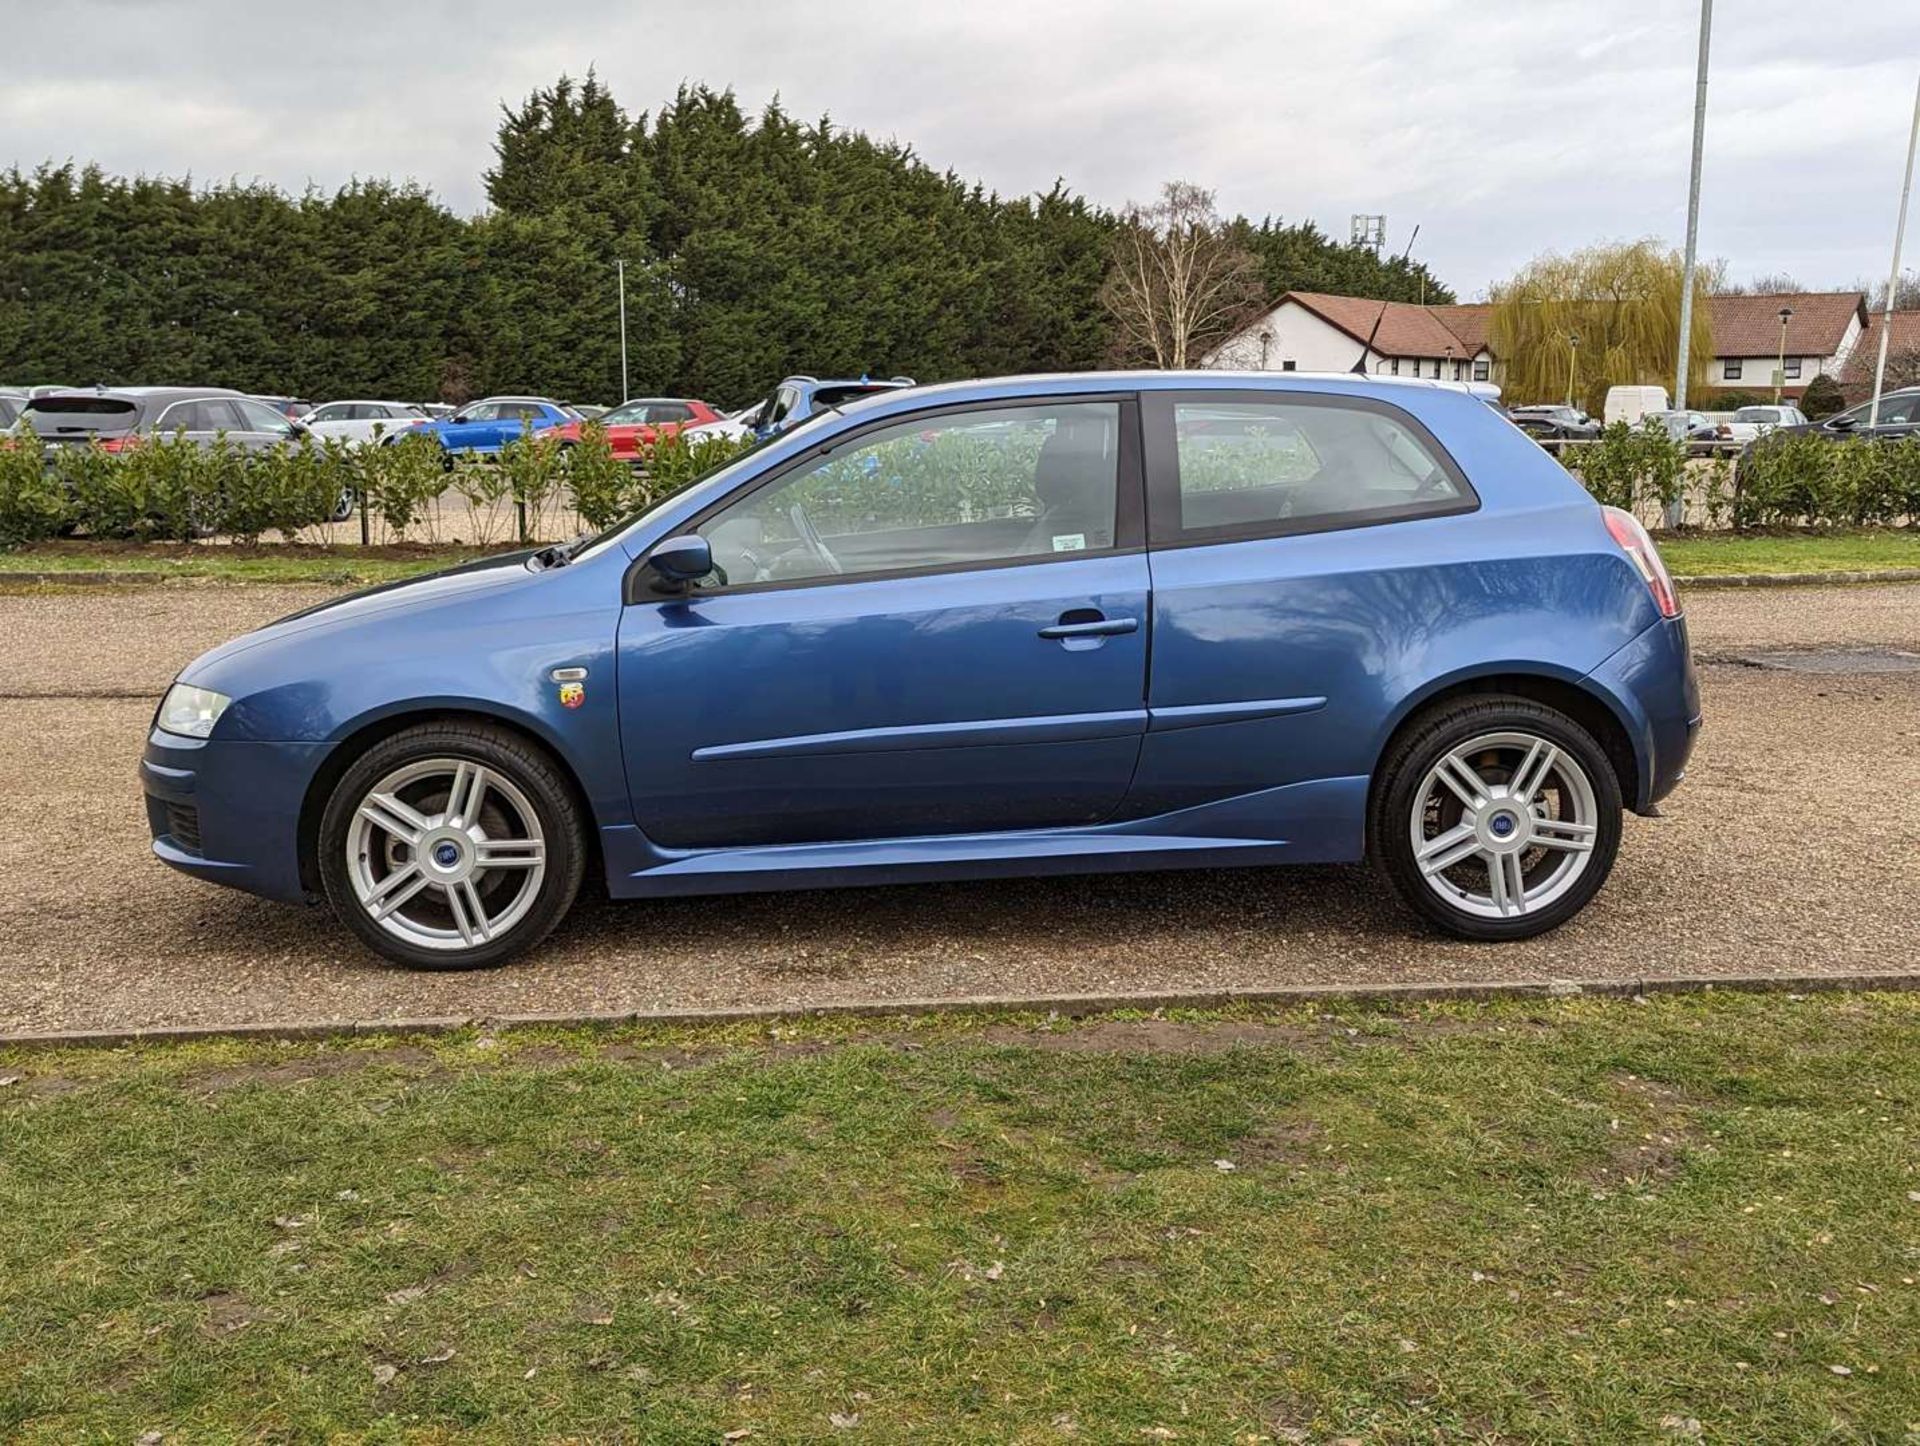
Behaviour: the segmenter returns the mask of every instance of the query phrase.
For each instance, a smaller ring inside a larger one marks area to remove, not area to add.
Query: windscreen
[[[86,435],[90,434],[117,435],[132,431],[138,419],[138,406],[133,400],[108,396],[55,394],[31,399],[24,409],[23,417],[40,436]]]

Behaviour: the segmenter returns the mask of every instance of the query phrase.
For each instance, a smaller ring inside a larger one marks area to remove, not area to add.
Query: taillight
[[[1604,507],[1602,511],[1609,534],[1632,561],[1644,579],[1662,617],[1670,619],[1678,616],[1680,609],[1673,582],[1647,530],[1632,513],[1615,507]]]
[[[137,439],[131,435],[117,437],[97,438],[97,444],[102,451],[110,453],[118,453],[127,449],[133,445]]]

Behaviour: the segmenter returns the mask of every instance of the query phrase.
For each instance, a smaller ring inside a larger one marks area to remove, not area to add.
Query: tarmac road
[[[1686,599],[1703,678],[1707,723],[1688,781],[1655,820],[1630,819],[1611,883],[1581,917],[1555,934],[1520,945],[1468,945],[1427,934],[1365,869],[1245,870],[847,890],[619,904],[588,899],[533,958],[487,974],[406,974],[363,953],[323,909],[271,904],[178,876],[150,858],[135,765],[157,695],[183,663],[214,642],[327,596],[327,588],[182,586],[0,595],[0,779],[0,927],[8,947],[0,975],[0,1032],[704,1007],[944,997],[1352,984],[1920,969],[1912,943],[1920,898],[1920,666],[1897,655],[1920,650],[1920,586],[1697,592]],[[1824,649],[1811,672],[1753,665],[1787,649]],[[1880,650],[1858,665],[1845,650]]]

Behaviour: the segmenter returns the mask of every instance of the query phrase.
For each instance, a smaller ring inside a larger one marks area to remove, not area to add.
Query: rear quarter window
[[[1462,474],[1426,430],[1394,408],[1329,398],[1294,398],[1263,400],[1182,398],[1171,407],[1177,485],[1156,500],[1154,530],[1160,540],[1218,541],[1316,531],[1473,510],[1479,503]]]

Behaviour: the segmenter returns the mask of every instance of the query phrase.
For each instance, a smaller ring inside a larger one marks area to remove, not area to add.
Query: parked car
[[[13,425],[29,398],[27,392],[0,389],[0,431],[5,431]]]
[[[566,406],[584,421],[599,420],[605,417],[611,408],[595,404],[586,404],[574,402],[566,402]]]
[[[318,438],[334,438],[354,442],[365,442],[400,433],[431,420],[423,410],[412,404],[394,401],[351,400],[330,402],[316,406],[299,420]]]
[[[1600,889],[1620,844],[1622,807],[1647,812],[1681,780],[1701,715],[1680,601],[1648,535],[1630,513],[1601,507],[1555,462],[1468,393],[1367,379],[1154,372],[1011,378],[890,391],[816,416],[595,539],[487,561],[321,605],[217,647],[188,665],[160,703],[141,768],[154,853],[185,873],[290,901],[325,896],[347,928],[385,957],[425,969],[497,965],[543,938],[567,911],[590,867],[619,898],[962,878],[1374,859],[1419,915],[1466,938],[1515,940],[1562,924]]]
[[[416,404],[430,419],[440,420],[452,417],[458,409],[452,405],[435,402],[424,402]]]
[[[856,380],[826,380],[797,374],[780,381],[761,405],[755,428],[756,436],[764,438],[793,427],[824,409],[839,407],[863,397],[914,386],[913,378],[901,376],[883,380],[873,380],[863,376]]]
[[[1590,440],[1601,434],[1601,425],[1581,409],[1564,405],[1531,405],[1511,409],[1509,416],[1516,426],[1539,440]]]
[[[719,412],[704,401],[675,398],[645,398],[631,400],[608,412],[599,420],[606,431],[609,444],[615,456],[630,462],[640,462],[644,449],[651,447],[662,435],[671,435],[691,425],[719,420]],[[542,434],[554,436],[566,445],[578,443],[583,422],[575,420],[545,430]]]
[[[562,404],[546,398],[528,397],[490,397],[470,404],[446,419],[426,421],[414,430],[436,438],[449,455],[490,455],[528,431],[539,431],[577,421],[578,417]],[[383,444],[391,445],[398,437],[389,437]]]
[[[1818,421],[1790,425],[1784,424],[1774,429],[1774,435],[1809,433],[1836,439],[1866,437],[1882,440],[1897,440],[1920,433],[1920,387],[1909,387],[1883,393],[1876,414],[1869,400]]]
[[[256,399],[228,389],[183,387],[131,387],[60,391],[32,396],[22,409],[15,430],[30,428],[48,450],[97,440],[103,449],[117,452],[144,436],[178,434],[206,446],[220,435],[243,450],[257,450],[281,444],[297,436],[304,428]]]
[[[1671,406],[1667,392],[1663,387],[1647,385],[1617,385],[1609,388],[1603,403],[1603,419],[1606,426],[1622,421],[1636,427],[1647,413],[1669,411]]]
[[[314,404],[310,401],[287,396],[254,394],[253,399],[272,407],[282,415],[290,419],[299,419],[312,409]]]
[[[1655,410],[1644,413],[1637,424],[1643,426],[1651,423],[1664,429],[1671,439],[1693,442],[1712,442],[1720,439],[1718,429],[1719,425],[1703,413],[1696,411]]]
[[[228,389],[179,387],[137,387],[58,391],[28,398],[13,427],[15,435],[30,431],[40,439],[45,457],[51,462],[59,448],[96,442],[104,451],[119,452],[149,436],[178,436],[204,447],[220,438],[248,453],[286,444],[304,433],[305,428],[256,399]],[[338,521],[351,511],[352,496],[343,493],[333,517]]]
[[[1795,405],[1749,405],[1737,409],[1730,418],[1717,425],[1716,432],[1719,440],[1741,444],[1747,444],[1779,427],[1795,428],[1807,425],[1807,419]]]
[[[757,435],[758,420],[766,404],[763,399],[750,406],[730,413],[723,414],[715,420],[691,425],[685,429],[689,439],[720,437],[735,441],[749,440]]]

